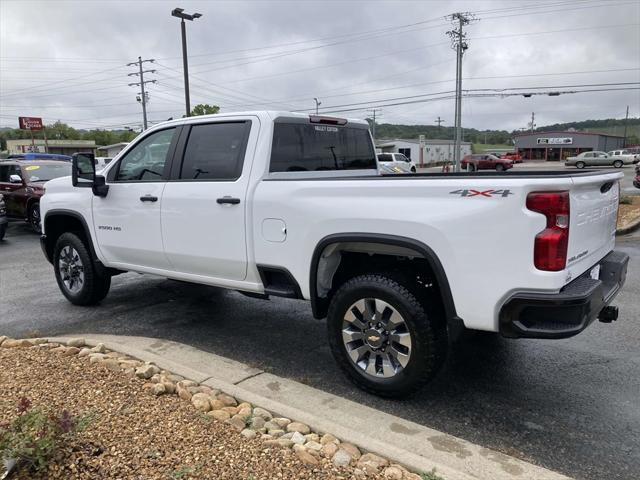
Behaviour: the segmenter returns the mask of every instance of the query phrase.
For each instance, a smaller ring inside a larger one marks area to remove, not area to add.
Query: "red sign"
[[[42,118],[34,117],[19,117],[19,128],[26,130],[42,130],[43,128]]]

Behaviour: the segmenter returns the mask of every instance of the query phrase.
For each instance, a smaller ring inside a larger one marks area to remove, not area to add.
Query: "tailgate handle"
[[[600,190],[603,194],[609,191],[612,187],[614,183],[615,182],[607,182],[601,186]]]

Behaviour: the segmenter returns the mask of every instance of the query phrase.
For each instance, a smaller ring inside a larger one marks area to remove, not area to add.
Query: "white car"
[[[403,171],[410,173],[416,173],[417,169],[416,168],[415,162],[407,157],[403,154],[399,153],[378,153],[377,156],[379,164],[388,166],[392,168],[397,168]]]
[[[610,157],[622,158],[625,163],[630,163],[637,164],[640,160],[640,154],[636,154],[629,150],[624,149],[622,150],[618,150],[607,152]]]
[[[96,170],[99,171],[103,170],[111,161],[113,159],[110,157],[95,157],[95,160]]]
[[[190,117],[157,124],[142,133],[98,175],[93,162],[82,154],[74,155],[72,176],[49,181],[40,203],[43,231],[41,243],[62,294],[74,305],[96,305],[108,295],[112,277],[128,270],[244,292],[253,297],[283,296],[309,302],[314,317],[327,320],[328,341],[337,363],[358,386],[382,396],[405,396],[433,378],[444,363],[450,338],[464,328],[501,333],[504,337],[565,338],[578,334],[597,318],[608,323],[617,318],[617,309],[610,304],[625,281],[629,256],[614,249],[621,172],[539,172],[427,173],[408,175],[380,175],[367,121],[279,112],[261,111]],[[264,321],[264,335],[270,335],[272,326]]]

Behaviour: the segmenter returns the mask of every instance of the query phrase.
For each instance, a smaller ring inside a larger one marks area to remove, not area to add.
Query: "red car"
[[[489,170],[504,171],[513,167],[513,162],[510,160],[503,159],[491,154],[473,154],[469,155],[466,155],[461,162],[461,168],[468,171]]]
[[[504,153],[501,157],[503,159],[510,160],[514,163],[522,163],[523,159],[521,155],[516,152],[506,152],[508,153]]]
[[[26,220],[37,234],[41,232],[39,202],[44,192],[44,183],[55,178],[71,175],[71,163],[64,161],[36,160],[20,160],[11,159],[7,160],[0,160],[0,192],[3,196],[6,207],[6,217]]]

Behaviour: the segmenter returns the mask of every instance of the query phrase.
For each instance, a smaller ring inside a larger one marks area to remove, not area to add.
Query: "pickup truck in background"
[[[78,154],[73,159],[72,176],[49,181],[41,205],[43,222],[42,249],[53,268],[61,293],[75,305],[96,305],[108,295],[112,276],[129,271],[236,290],[255,297],[279,296],[309,301],[314,317],[326,320],[329,345],[340,368],[360,387],[381,396],[404,396],[434,378],[445,360],[450,339],[464,328],[495,332],[511,338],[565,338],[578,334],[597,318],[607,323],[617,318],[617,309],[610,304],[625,281],[628,256],[613,249],[621,172],[477,172],[380,175],[368,124],[364,121],[280,112],[263,111],[184,118],[152,126],[124,149],[99,175],[91,158]]]
[[[613,157],[621,158],[626,163],[630,163],[637,164],[640,160],[640,154],[634,153],[630,150],[623,149],[625,150],[617,150],[608,152],[609,157],[615,158]]]

